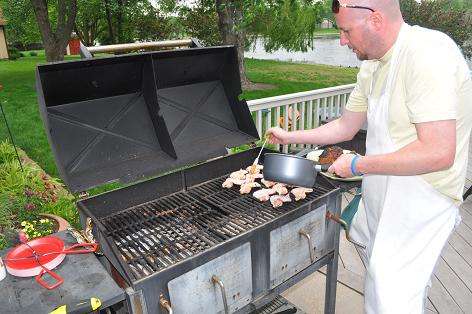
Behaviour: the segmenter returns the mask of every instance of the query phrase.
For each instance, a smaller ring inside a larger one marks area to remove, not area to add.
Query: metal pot
[[[276,153],[266,153],[264,156],[264,179],[266,180],[283,183],[291,185],[310,188],[314,186],[317,174],[320,171],[327,171],[330,165],[319,165],[310,160],[300,156]]]

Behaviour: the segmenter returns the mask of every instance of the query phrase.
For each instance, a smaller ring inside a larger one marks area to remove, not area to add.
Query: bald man
[[[461,202],[465,179],[469,140],[472,124],[472,84],[467,64],[459,48],[448,36],[440,32],[405,24],[400,11],[398,0],[334,0],[332,6],[340,33],[340,44],[348,46],[363,62],[359,71],[356,84],[341,118],[313,130],[288,132],[278,128],[268,129],[270,143],[304,143],[321,145],[336,143],[352,139],[367,119],[366,156],[343,154],[328,170],[342,177],[363,175],[362,194],[363,201],[352,223],[351,234],[355,240],[367,245],[363,255],[366,265],[365,292],[365,313],[423,313],[427,285],[441,251],[455,224],[459,221],[458,206]]]

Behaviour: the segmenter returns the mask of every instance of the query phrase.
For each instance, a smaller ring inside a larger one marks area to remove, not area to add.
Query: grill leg
[[[334,230],[334,237],[335,249],[334,254],[332,260],[328,263],[327,268],[326,282],[325,305],[325,314],[335,314],[336,292],[337,280],[338,266],[339,244],[340,228],[340,224],[332,222],[331,223]],[[340,199],[338,199],[338,204],[340,204]]]

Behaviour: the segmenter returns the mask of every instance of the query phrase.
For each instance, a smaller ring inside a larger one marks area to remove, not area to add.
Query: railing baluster
[[[256,126],[259,136],[260,137],[261,137],[262,131],[262,110],[258,110],[256,113]]]
[[[267,109],[266,118],[266,128],[263,134],[263,138],[265,136],[265,132],[270,128],[271,128],[272,124],[272,113],[271,109]]]
[[[306,103],[304,100],[302,103],[301,101],[301,106],[300,115],[301,113],[300,122],[300,130],[305,130],[305,111],[306,113],[305,106],[306,108]],[[305,146],[305,144],[300,144],[299,147],[304,148]]]
[[[334,98],[335,97],[331,96],[329,98],[329,114],[328,119],[331,120],[334,116],[333,111],[334,113]]]
[[[289,130],[288,127],[289,108],[289,105],[285,105],[284,116],[284,129],[288,131]],[[288,145],[283,145],[283,151],[284,153],[288,153]]]
[[[309,100],[308,102],[307,117],[307,129],[312,129],[313,127],[313,100]]]
[[[325,97],[323,99],[323,117],[322,121],[325,121],[328,117],[328,99],[329,98]]]
[[[297,130],[297,114],[298,108],[297,103],[293,103],[291,106],[292,111],[291,112],[291,126],[290,130],[293,131]],[[298,145],[294,144],[290,144],[289,147],[289,151]]]
[[[333,96],[335,97],[335,116],[336,118],[340,116],[340,111],[339,106],[340,108],[340,95]]]
[[[279,106],[280,107],[276,107],[276,114],[275,119],[276,125],[281,127],[283,126],[279,125],[280,124],[279,120],[280,122],[280,115],[281,107]],[[279,152],[280,150],[280,144],[276,144],[276,148]]]
[[[319,127],[320,125],[320,113],[321,99],[316,99],[315,114],[314,127]]]

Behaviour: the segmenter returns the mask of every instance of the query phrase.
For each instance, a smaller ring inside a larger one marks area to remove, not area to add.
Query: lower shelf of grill
[[[271,302],[267,304],[259,309],[252,312],[251,314],[305,314],[307,313],[298,308],[293,304],[283,297],[279,295]]]

